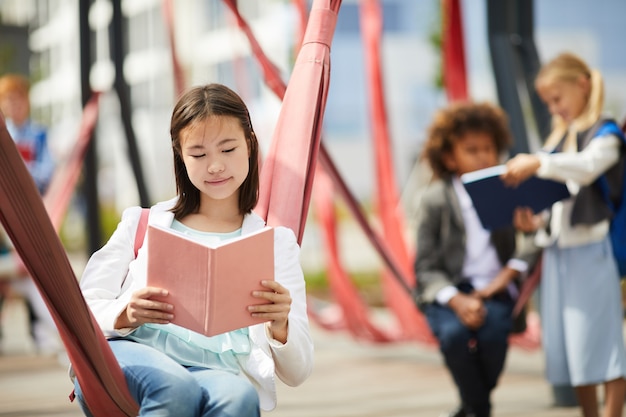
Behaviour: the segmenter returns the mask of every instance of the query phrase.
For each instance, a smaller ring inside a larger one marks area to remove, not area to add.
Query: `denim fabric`
[[[470,330],[462,324],[456,315],[450,308],[434,303],[426,306],[425,313],[430,327],[437,338],[447,367],[452,375],[459,392],[464,407],[478,416],[489,416],[491,412],[491,405],[490,396],[503,369],[508,348],[508,337],[512,327],[512,318],[513,302],[509,300],[486,300],[485,304],[487,311],[485,322],[482,327],[475,331]]]
[[[236,375],[230,372],[197,367],[184,367],[156,349],[128,340],[117,339],[108,341],[124,373],[131,394],[140,406],[139,416],[162,417],[260,417],[259,398],[253,385],[245,377]],[[91,416],[83,397],[77,380],[75,381],[75,391],[80,405],[85,415]]]

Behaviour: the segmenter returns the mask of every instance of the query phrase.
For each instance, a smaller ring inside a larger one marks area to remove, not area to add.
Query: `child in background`
[[[503,369],[508,348],[508,338],[513,328],[512,313],[517,293],[515,282],[534,261],[537,252],[531,251],[523,255],[516,248],[516,232],[513,226],[491,231],[483,228],[471,200],[459,178],[464,173],[497,165],[510,142],[506,116],[500,108],[487,104],[461,103],[439,111],[435,116],[422,154],[433,171],[435,178],[423,195],[419,212],[415,269],[417,279],[418,305],[425,314],[431,329],[438,340],[446,365],[457,387],[461,402],[457,409],[444,415],[451,417],[487,417],[492,414],[491,394]]]
[[[17,147],[40,193],[44,194],[49,184],[54,170],[54,163],[48,147],[46,130],[41,126],[33,122],[30,118],[29,82],[25,77],[17,74],[8,74],[0,77],[0,109],[5,117],[7,128]],[[54,321],[33,280],[28,277],[26,271],[19,270],[15,273],[24,275],[5,284],[4,289],[0,291],[0,299],[3,294],[16,294],[26,298],[31,316],[31,331],[38,353],[46,355],[62,353],[63,347]],[[9,241],[6,237],[0,243],[0,256],[15,256]],[[4,237],[3,230],[0,237]]]
[[[553,385],[574,385],[580,407],[585,417],[598,417],[597,384],[603,383],[605,388],[605,417],[621,416],[626,392],[626,360],[622,330],[623,314],[620,293],[620,280],[608,236],[610,212],[602,196],[597,179],[604,173],[610,185],[616,185],[619,181],[620,139],[611,134],[593,137],[594,126],[602,119],[603,85],[600,73],[590,69],[584,61],[571,53],[563,53],[543,66],[534,84],[553,117],[553,129],[544,146],[545,151],[533,155],[521,154],[509,160],[503,179],[512,185],[516,185],[533,175],[566,183],[573,197],[552,205],[549,217],[538,215],[534,218],[534,227],[540,227],[536,242],[545,247],[540,291],[543,342],[546,359],[546,376]]]
[[[51,179],[54,169],[54,162],[48,148],[46,129],[30,120],[30,103],[29,94],[30,84],[25,77],[15,74],[8,74],[0,77],[0,109],[5,117],[8,131],[12,137],[34,180],[40,193],[44,194]]]
[[[252,295],[269,303],[247,307],[252,315],[269,321],[209,338],[171,323],[178,307],[152,298],[167,299],[167,290],[146,286],[148,243],[144,244],[135,259],[134,242],[141,211],[140,206],[126,209],[116,230],[104,247],[91,256],[81,280],[81,287],[87,302],[106,337],[125,375],[132,395],[139,405],[141,415],[247,417],[259,417],[260,409],[269,410],[276,406],[275,376],[292,387],[302,383],[312,371],[313,347],[307,318],[304,277],[299,262],[299,247],[293,231],[283,227],[275,227],[275,281],[262,281],[265,291],[255,291]],[[223,85],[212,84],[191,89],[180,98],[174,109],[171,121],[171,135],[177,196],[171,200],[159,203],[150,209],[149,224],[181,230],[199,241],[218,238],[224,240],[247,234],[265,227],[264,221],[252,211],[257,202],[259,185],[258,144],[246,106],[238,95]],[[89,415],[88,404],[81,393],[79,381],[75,381],[76,393],[84,412]],[[245,263],[246,253],[240,256]]]

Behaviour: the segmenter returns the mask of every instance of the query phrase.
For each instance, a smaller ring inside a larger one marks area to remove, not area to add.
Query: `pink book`
[[[169,293],[167,301],[174,305],[174,317],[173,323],[205,335],[211,336],[262,322],[266,320],[252,317],[247,309],[249,305],[262,304],[263,300],[251,296],[253,290],[265,290],[259,282],[274,279],[274,229],[269,226],[250,234],[211,245],[197,241],[175,230],[152,225],[148,225],[147,237],[148,241],[148,256],[147,279],[148,285],[167,289]]]

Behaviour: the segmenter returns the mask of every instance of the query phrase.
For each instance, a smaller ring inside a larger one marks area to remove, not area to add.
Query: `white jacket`
[[[586,147],[578,152],[567,152],[547,153],[541,152],[537,154],[540,160],[540,167],[537,173],[537,177],[552,179],[566,184],[572,196],[578,194],[580,187],[590,185],[601,175],[618,162],[620,151],[620,139],[614,135],[609,134],[604,136],[594,138]],[[609,230],[609,220],[604,220],[592,225],[580,225],[572,226],[570,223],[574,197],[555,203],[552,207],[552,215],[550,221],[550,236],[544,229],[540,229],[536,236],[536,244],[541,247],[547,247],[555,242],[560,247],[573,247],[599,241],[605,238]]]
[[[313,364],[313,343],[310,335],[306,304],[305,281],[299,261],[299,248],[294,233],[286,227],[275,227],[275,280],[288,289],[292,300],[288,321],[288,341],[283,344],[271,338],[265,324],[252,325],[249,330],[252,348],[249,356],[240,357],[241,368],[258,390],[262,410],[272,410],[276,405],[275,374],[287,385],[294,386],[301,384],[311,373]],[[148,244],[146,239],[136,258],[134,254],[135,236],[141,212],[141,207],[132,207],[125,210],[115,232],[104,246],[91,257],[85,268],[80,284],[85,298],[103,332],[106,337],[124,336],[133,330],[114,330],[114,322],[127,305],[134,291],[146,286],[147,256]],[[169,228],[173,220],[173,213],[169,210],[174,206],[176,199],[156,204],[151,208],[148,223]],[[253,213],[245,216],[242,227],[242,235],[264,228],[265,222],[257,215]]]

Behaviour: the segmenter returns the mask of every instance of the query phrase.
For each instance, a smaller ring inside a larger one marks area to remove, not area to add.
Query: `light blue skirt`
[[[621,297],[620,282],[612,253],[610,242],[608,238],[600,242],[569,248],[559,248],[554,245],[544,250],[540,297],[543,346],[546,354],[546,377],[554,385],[570,385],[574,386],[596,384],[626,376],[626,358],[623,335],[623,311]]]

